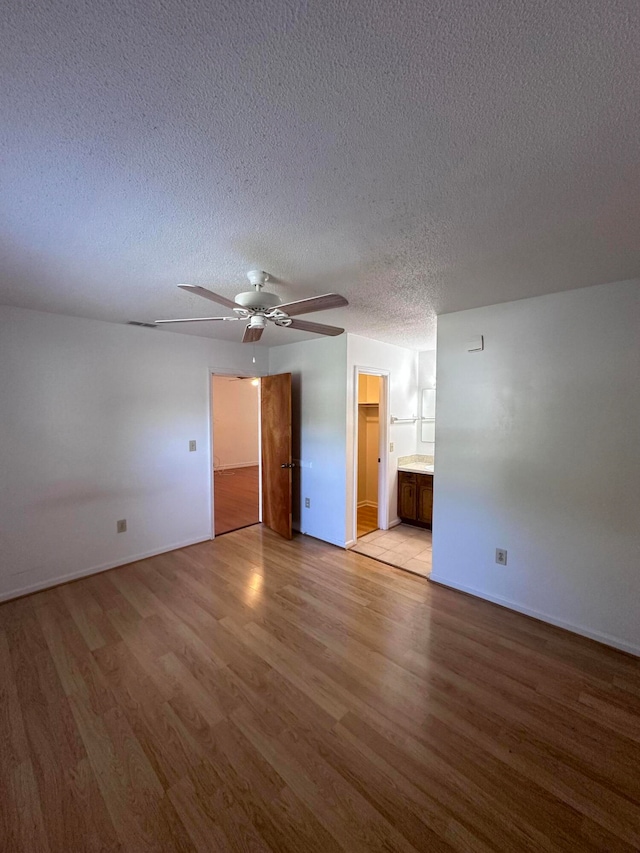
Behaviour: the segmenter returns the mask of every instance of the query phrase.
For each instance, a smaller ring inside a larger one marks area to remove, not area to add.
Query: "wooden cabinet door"
[[[398,509],[398,514],[400,518],[412,520],[416,520],[417,515],[416,488],[416,480],[415,475],[408,474],[404,472],[399,472]]]
[[[430,526],[432,522],[433,494],[433,478],[429,475],[419,475],[417,487],[417,520]]]
[[[261,423],[263,523],[287,539],[292,539],[292,476],[291,373],[262,377],[261,382]]]

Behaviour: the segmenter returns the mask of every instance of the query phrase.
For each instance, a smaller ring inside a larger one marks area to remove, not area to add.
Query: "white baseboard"
[[[13,599],[78,579],[142,560],[147,558],[211,540],[211,534],[204,537],[176,543],[139,554],[129,556],[123,559],[103,564],[34,583],[24,587],[0,593],[0,602]]]
[[[400,518],[395,518],[389,522],[388,529],[390,529],[401,524],[402,522]]]
[[[342,549],[346,548],[344,541],[335,540],[330,538],[324,537],[315,536],[312,534],[301,530],[300,533],[311,538],[330,544]]]
[[[258,467],[259,463],[258,460],[254,462],[246,462],[218,465],[214,467],[214,471],[221,471],[230,469],[250,467]]]
[[[357,539],[352,539],[350,540],[349,540],[345,543],[344,548],[348,550],[349,549],[353,548],[357,543]]]
[[[561,620],[539,611],[526,607],[506,598],[485,593],[474,588],[437,577],[432,571],[428,579],[437,584],[466,593],[473,596],[501,606],[563,629],[573,633],[636,656],[640,657],[640,646],[612,636]]]

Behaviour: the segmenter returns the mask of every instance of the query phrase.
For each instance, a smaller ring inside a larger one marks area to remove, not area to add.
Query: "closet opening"
[[[357,440],[357,514],[356,539],[361,537],[378,529],[380,503],[383,499],[380,488],[381,471],[380,464],[382,455],[381,448],[380,412],[382,376],[365,373],[358,373],[357,387],[358,391]]]

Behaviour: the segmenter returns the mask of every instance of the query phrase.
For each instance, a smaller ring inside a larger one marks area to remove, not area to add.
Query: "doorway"
[[[380,445],[380,420],[379,416],[380,398],[380,376],[360,373],[358,383],[358,455],[357,466],[358,470],[357,481],[357,538],[378,529],[378,512]]]
[[[288,539],[292,539],[292,442],[291,373],[277,374],[256,378],[212,373],[210,377],[211,455],[212,537],[259,523]]]
[[[355,424],[355,489],[354,526],[355,540],[379,529],[387,530],[388,524],[387,469],[386,462],[388,373],[367,368],[356,368],[355,381],[356,401]]]
[[[214,375],[212,376],[213,494],[214,536],[259,523],[261,519],[259,378]]]

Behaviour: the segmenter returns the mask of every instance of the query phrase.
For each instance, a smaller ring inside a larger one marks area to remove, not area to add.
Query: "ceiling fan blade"
[[[252,327],[247,325],[243,336],[242,343],[253,343],[259,341],[265,328],[257,327]]]
[[[300,320],[293,319],[286,327],[303,331],[311,332],[328,336],[336,336],[341,334],[345,331],[343,328],[322,324]]]
[[[232,321],[240,319],[239,317],[229,317],[226,316],[222,317],[209,317],[187,318],[181,319],[159,320],[154,320],[154,324],[186,323],[197,322],[222,321]]]
[[[291,316],[334,308],[341,307],[348,305],[348,300],[344,297],[335,293],[329,293],[323,295],[283,304],[277,306],[277,310],[280,310]]]
[[[215,293],[203,287],[199,286],[184,284],[179,284],[178,287],[185,290],[218,303],[232,309],[237,307],[237,303],[221,295]]]

